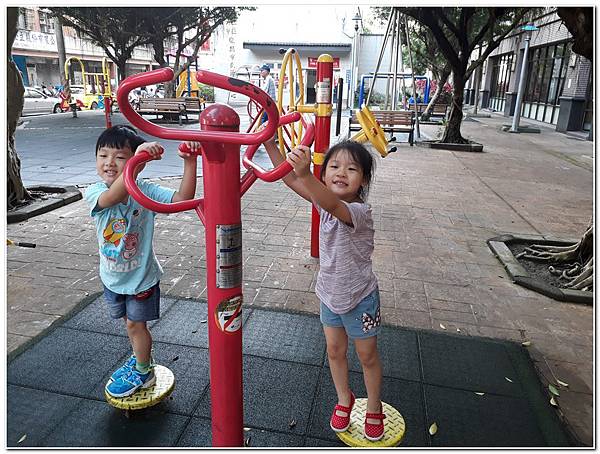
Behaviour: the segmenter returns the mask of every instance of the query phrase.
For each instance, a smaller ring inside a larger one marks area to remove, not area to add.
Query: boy
[[[88,187],[84,195],[96,225],[100,259],[100,274],[110,315],[114,319],[123,318],[132,347],[133,354],[129,360],[112,374],[105,390],[114,397],[124,397],[133,394],[137,389],[151,387],[156,380],[151,361],[152,338],[146,322],[159,318],[160,289],[159,285],[162,269],[154,253],[152,244],[155,213],[142,207],[126,191],[123,176],[124,165],[135,154],[145,151],[159,160],[164,150],[158,142],[145,142],[131,126],[119,125],[105,130],[98,139],[96,146],[96,170],[102,181]],[[196,159],[200,144],[193,142],[188,142],[191,153],[178,153],[184,160],[183,176],[178,192],[137,178],[143,166],[138,167],[135,173],[138,186],[149,198],[165,203],[169,203],[193,198],[196,190]]]

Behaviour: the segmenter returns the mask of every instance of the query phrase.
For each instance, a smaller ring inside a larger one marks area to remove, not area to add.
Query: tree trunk
[[[16,65],[12,60],[11,52],[17,30],[18,8],[7,8],[7,47],[9,51],[7,65],[7,89],[10,94],[7,98],[7,209],[9,210],[28,201],[34,199],[24,186],[21,178],[20,169],[20,160],[17,154],[15,143],[15,133],[18,121],[22,112],[24,91],[23,83],[21,75]]]
[[[452,103],[450,108],[450,112],[446,127],[440,142],[444,143],[465,144],[469,142],[462,137],[460,129],[463,117],[463,102],[464,96],[465,78],[463,74],[457,74],[453,71],[453,82],[454,84],[452,96]]]
[[[443,91],[444,86],[448,79],[450,73],[449,71],[443,72],[440,76],[438,80],[438,84],[434,93],[421,117],[422,120],[428,120],[430,116],[433,109],[433,105],[436,103],[440,96]]]

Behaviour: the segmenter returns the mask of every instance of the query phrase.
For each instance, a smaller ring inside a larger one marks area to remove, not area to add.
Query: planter
[[[423,141],[418,143],[421,146],[429,148],[438,149],[443,149],[453,151],[479,152],[483,152],[483,145],[475,142],[471,142],[467,144],[462,144],[446,143],[435,141]]]
[[[48,212],[81,199],[82,195],[76,186],[56,186],[44,185],[42,186],[32,186],[27,188],[36,198],[21,206],[7,212],[7,223],[14,223],[23,221],[35,216]]]
[[[593,292],[561,288],[549,282],[557,279],[553,277],[543,279],[539,277],[540,273],[533,270],[535,267],[545,266],[547,271],[548,263],[544,263],[528,261],[532,263],[528,271],[523,265],[514,255],[511,247],[517,244],[528,244],[526,245],[538,244],[560,246],[572,245],[578,240],[568,241],[537,236],[520,235],[522,236],[505,235],[488,239],[487,243],[491,250],[502,263],[513,282],[527,288],[559,301],[593,305]],[[537,263],[534,268],[533,263]],[[550,277],[550,273],[546,271]]]

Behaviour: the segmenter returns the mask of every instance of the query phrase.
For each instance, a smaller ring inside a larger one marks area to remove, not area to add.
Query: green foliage
[[[214,88],[215,87],[202,84],[199,84],[199,95],[207,102],[214,102],[215,98]]]

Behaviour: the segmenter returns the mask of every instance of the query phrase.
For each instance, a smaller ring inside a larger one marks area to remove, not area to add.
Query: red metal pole
[[[330,142],[330,131],[332,107],[333,59],[330,54],[323,54],[318,57],[317,64],[316,105],[315,136],[315,140],[313,160],[313,172],[316,177],[320,179],[321,169],[321,165],[324,157],[324,153],[328,150]],[[311,243],[311,257],[319,257],[319,225],[320,219],[317,211],[313,205],[312,212]]]
[[[211,410],[212,424],[212,445],[218,447],[243,447],[242,337],[242,245],[240,175],[240,145],[217,142],[202,142],[206,255],[208,299]],[[201,131],[239,132],[239,115],[226,105],[212,105],[205,109],[200,116]]]

